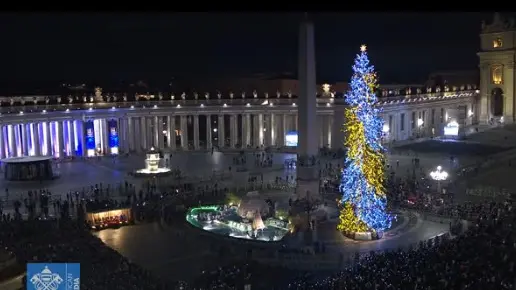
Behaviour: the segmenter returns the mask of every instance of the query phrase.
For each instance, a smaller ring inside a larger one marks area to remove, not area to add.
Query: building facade
[[[44,155],[59,158],[70,156],[87,156],[143,152],[153,147],[162,150],[199,150],[210,149],[214,146],[232,148],[272,146],[281,147],[286,145],[288,135],[298,131],[297,98],[291,94],[266,94],[248,93],[224,95],[220,94],[188,95],[183,93],[178,96],[174,94],[152,96],[120,97],[104,95],[99,88],[95,96],[79,98],[48,97],[42,96],[1,98],[0,117],[0,158]],[[382,97],[379,104],[383,109],[385,141],[390,143],[419,137],[442,136],[446,125],[451,121],[457,121],[463,128],[474,123],[474,100],[479,96],[475,85],[466,85],[458,87],[438,87],[414,90],[396,91],[399,95]],[[343,129],[345,104],[343,97],[337,97],[325,85],[317,99],[316,135],[320,147],[342,148],[344,139]]]
[[[478,54],[480,62],[479,66],[480,70],[480,91],[478,111],[480,122],[485,124],[502,123],[510,124],[515,122],[515,89],[516,34],[516,28],[514,19],[505,20],[500,14],[496,13],[491,24],[482,23],[482,30],[480,35],[481,43],[481,50]]]

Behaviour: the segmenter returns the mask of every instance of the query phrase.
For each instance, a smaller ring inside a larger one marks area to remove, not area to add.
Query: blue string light
[[[349,151],[345,161],[345,168],[342,173],[341,183],[339,188],[342,195],[342,202],[351,202],[353,206],[356,216],[362,221],[372,230],[379,232],[383,231],[391,227],[392,221],[392,216],[386,212],[387,201],[384,193],[374,186],[368,181],[364,172],[364,165],[363,154],[366,149],[377,153],[374,154],[383,154],[384,150],[381,144],[383,121],[380,116],[381,110],[376,104],[378,100],[375,93],[376,85],[376,79],[374,70],[374,66],[370,65],[365,46],[362,46],[361,53],[357,55],[353,68],[354,73],[352,77],[349,92],[345,95],[346,101],[349,106],[348,110],[351,110],[363,127],[364,133],[365,144],[355,144],[352,146],[359,146],[360,150],[357,156],[350,156]],[[379,169],[381,174],[383,175],[383,168]]]

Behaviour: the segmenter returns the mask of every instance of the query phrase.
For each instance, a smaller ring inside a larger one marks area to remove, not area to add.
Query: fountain
[[[145,165],[146,167],[142,169],[137,170],[132,174],[136,177],[156,177],[171,174],[170,168],[160,167],[160,162],[161,160],[159,151],[156,151],[153,146],[146,154]]]
[[[251,240],[267,242],[273,242],[281,240],[290,230],[287,222],[270,217],[263,219],[259,209],[255,203],[250,203],[253,205],[242,211],[239,206],[205,206],[191,209],[187,212],[186,217],[187,222],[196,227],[201,229],[218,235],[227,236],[235,238]]]

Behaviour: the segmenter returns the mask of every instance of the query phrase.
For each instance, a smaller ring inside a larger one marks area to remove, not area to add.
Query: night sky
[[[53,13],[37,14],[3,14],[0,23],[4,55],[1,70],[3,83],[68,82],[116,82],[142,79],[151,82],[165,82],[173,77],[197,78],[216,76],[243,76],[255,73],[296,72],[298,27],[302,14],[271,13],[235,14],[216,13],[134,14]],[[315,25],[318,81],[347,81],[350,76],[352,63],[361,43],[367,44],[371,59],[379,73],[381,83],[403,83],[424,81],[429,73],[442,70],[476,69],[478,65],[476,53],[479,48],[480,23],[484,18],[489,23],[492,19],[492,13],[364,13],[344,14],[319,13],[310,15]]]

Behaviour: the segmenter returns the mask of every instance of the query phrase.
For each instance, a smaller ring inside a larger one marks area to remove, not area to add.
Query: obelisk
[[[319,178],[317,162],[319,134],[317,133],[316,104],[316,74],[314,29],[313,24],[305,14],[305,19],[301,24],[299,38],[298,72],[299,84],[298,109],[298,144],[297,185],[296,192],[299,198],[314,199],[319,199]]]

